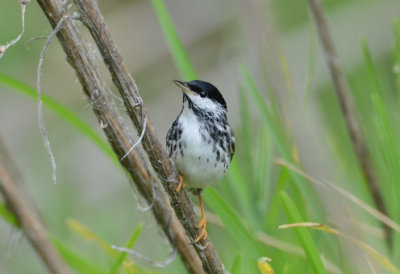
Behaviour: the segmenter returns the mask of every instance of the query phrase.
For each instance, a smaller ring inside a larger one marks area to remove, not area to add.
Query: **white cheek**
[[[216,114],[218,114],[223,111],[222,107],[217,103],[208,98],[203,98],[198,95],[193,94],[189,94],[189,97],[192,102],[198,107],[203,110],[212,112]]]

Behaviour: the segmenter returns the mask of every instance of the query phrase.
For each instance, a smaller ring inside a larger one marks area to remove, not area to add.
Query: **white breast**
[[[224,162],[216,161],[216,153],[212,149],[216,149],[208,134],[204,138],[200,132],[199,122],[197,121],[197,117],[190,111],[186,110],[184,108],[179,118],[179,122],[181,125],[182,132],[180,136],[180,140],[183,151],[183,155],[179,151],[173,154],[172,158],[179,173],[183,175],[185,183],[189,188],[205,188],[215,184],[222,179],[228,169],[230,160],[228,155],[226,155],[220,151],[222,157],[226,158]],[[205,133],[203,129],[203,136]],[[217,148],[218,151],[221,148]]]

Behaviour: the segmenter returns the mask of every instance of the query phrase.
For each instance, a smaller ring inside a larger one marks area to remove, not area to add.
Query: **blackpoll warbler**
[[[235,150],[235,139],[233,130],[227,119],[227,109],[226,102],[217,88],[213,85],[207,82],[196,80],[188,82],[183,82],[176,80],[173,82],[183,90],[183,106],[181,112],[171,126],[167,134],[166,142],[167,152],[175,164],[176,169],[179,174],[180,181],[176,191],[179,191],[182,187],[187,186],[189,190],[199,197],[202,216],[199,225],[200,232],[198,236],[194,241],[197,242],[207,237],[206,226],[206,220],[201,193],[202,189],[214,185],[220,181],[227,172]]]

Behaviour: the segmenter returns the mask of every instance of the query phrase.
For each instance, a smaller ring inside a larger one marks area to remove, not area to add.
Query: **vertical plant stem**
[[[313,16],[315,23],[317,26],[320,40],[322,44],[327,61],[331,76],[342,112],[344,117],[346,126],[350,136],[351,142],[359,162],[362,172],[367,183],[376,206],[379,211],[386,215],[388,214],[380,188],[377,174],[369,151],[358,120],[355,114],[350,89],[339,64],[338,56],[325,14],[320,0],[308,0]],[[385,231],[385,237],[389,246],[391,246],[391,231],[389,227],[383,224]]]

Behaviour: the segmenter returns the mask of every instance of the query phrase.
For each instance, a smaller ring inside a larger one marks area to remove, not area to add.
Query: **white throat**
[[[194,94],[186,94],[193,104],[199,109],[203,111],[205,111],[209,113],[213,113],[215,116],[219,116],[226,112],[226,109],[220,104],[208,98],[203,98],[198,95]],[[186,99],[183,107],[184,111],[182,112],[185,112],[185,108],[187,111],[189,108],[189,103]]]

